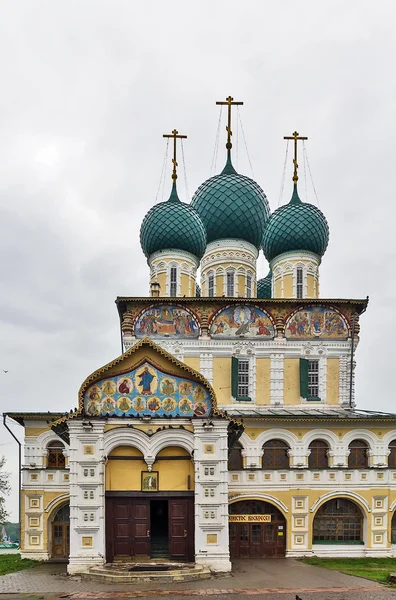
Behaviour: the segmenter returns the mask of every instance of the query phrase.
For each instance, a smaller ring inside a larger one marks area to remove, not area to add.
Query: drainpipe
[[[21,443],[10,428],[8,426],[6,423],[7,414],[3,414],[3,422],[4,426],[9,432],[13,438],[14,438],[18,445],[19,470],[19,483],[18,506],[20,531],[19,539],[20,537],[20,546],[22,539],[22,508],[21,497],[22,485],[21,462]]]
[[[351,343],[351,350],[350,371],[350,379],[349,400],[349,404],[350,408],[352,408],[353,378],[353,374],[354,352],[354,345],[355,339],[354,341],[355,333],[355,315],[353,315],[352,318],[352,322]]]

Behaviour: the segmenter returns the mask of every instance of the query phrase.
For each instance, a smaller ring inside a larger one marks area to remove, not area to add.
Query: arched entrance
[[[313,544],[337,543],[342,544],[363,544],[363,515],[359,506],[355,503],[346,498],[336,498],[328,501],[319,508],[314,518],[313,527]]]
[[[245,500],[233,503],[229,507],[229,530],[231,558],[284,557],[286,549],[286,520],[282,513],[273,505],[265,501],[251,500]]]
[[[56,512],[51,524],[51,559],[64,559],[69,557],[70,549],[70,508],[69,503],[62,505]]]

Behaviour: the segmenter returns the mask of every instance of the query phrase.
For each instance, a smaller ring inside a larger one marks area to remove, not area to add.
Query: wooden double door
[[[182,561],[192,561],[194,556],[194,498],[162,497],[151,498],[143,497],[106,497],[106,560],[110,562],[117,560],[128,560],[137,557],[148,558],[166,558]]]
[[[262,523],[229,523],[230,549],[231,557],[236,558],[280,557],[285,556],[286,544],[286,526],[284,521],[280,522]]]

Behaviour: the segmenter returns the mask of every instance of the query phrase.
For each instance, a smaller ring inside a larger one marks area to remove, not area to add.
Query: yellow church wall
[[[283,280],[283,287],[284,295],[283,293],[284,298],[292,298],[294,297],[293,290],[293,276],[291,273],[289,274],[284,275]]]
[[[339,358],[328,358],[327,361],[327,376],[326,380],[327,396],[327,404],[339,404]]]
[[[192,285],[192,283],[190,284],[191,277],[189,275],[182,273],[181,276],[181,290],[180,295],[183,296],[190,297],[194,296],[195,298],[195,279]]]
[[[184,358],[184,363],[190,367],[191,368],[199,372],[200,370],[200,358],[198,357],[190,357],[190,356]]]
[[[279,278],[274,281],[274,298],[281,298],[282,296],[282,280]]]
[[[25,427],[25,437],[36,437],[42,434],[43,433],[47,432],[51,429],[48,427]]]
[[[229,404],[231,401],[231,357],[215,357],[213,360],[213,384],[218,404]]]
[[[159,283],[160,287],[160,296],[165,296],[166,292],[166,273],[160,273],[156,276],[155,281]]]
[[[46,491],[42,488],[33,490],[24,490],[21,492],[22,514],[20,541],[22,550],[34,554],[34,552],[42,552],[50,551],[51,537],[51,529],[50,525],[57,510],[68,501],[64,499],[64,492],[56,491],[52,492]],[[41,542],[36,548],[26,545],[26,535],[39,535]],[[36,509],[29,506],[29,497],[40,497],[40,507]],[[39,526],[35,527],[29,526],[27,516],[39,518]],[[46,513],[45,509],[56,499],[60,500],[54,503],[50,511]]]
[[[186,491],[194,489],[194,467],[187,451],[182,448],[175,446],[170,446],[159,452],[153,465],[153,471],[158,471],[159,475],[159,491]],[[136,457],[137,459],[115,460],[109,460],[106,466],[106,491],[141,491],[141,472],[146,472],[148,468],[140,451],[135,448],[127,446],[121,446],[112,451],[111,456],[123,456]],[[177,457],[181,456],[189,458],[186,460],[178,460],[166,459],[167,456]],[[162,459],[157,460],[158,456]]]
[[[265,405],[270,403],[270,358],[258,358],[256,361],[256,404],[261,405]]]
[[[237,295],[244,297],[245,297],[246,293],[245,285],[246,279],[244,275],[237,275],[237,289],[236,291]]]
[[[179,447],[170,447],[164,449],[158,453],[157,457],[161,457],[161,460],[156,460],[153,465],[153,471],[159,471],[159,491],[190,491],[194,490],[194,466],[187,451]],[[184,456],[189,458],[186,460],[166,460],[165,456]]]
[[[299,370],[300,364],[298,358],[286,358],[284,361],[284,403],[289,405],[296,404],[300,404],[300,395]]]
[[[215,296],[219,297],[223,296],[224,292],[224,276],[222,275],[216,275],[215,280]]]
[[[315,277],[311,274],[307,274],[307,297],[312,298],[318,298],[317,293],[315,293],[315,284],[314,286]],[[317,285],[316,288],[317,290]]]

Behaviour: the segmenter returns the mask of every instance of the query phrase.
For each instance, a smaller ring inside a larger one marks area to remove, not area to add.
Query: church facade
[[[360,335],[360,318],[367,308],[367,299],[323,299],[319,297],[319,268],[329,240],[329,227],[320,209],[301,200],[297,189],[297,133],[293,134],[295,153],[291,201],[271,214],[267,198],[258,183],[234,170],[231,153],[231,98],[227,99],[229,115],[226,165],[222,172],[201,184],[189,205],[181,202],[177,194],[176,130],[172,135],[175,146],[170,199],[152,207],[142,222],[140,240],[150,271],[150,295],[117,298],[124,353],[88,376],[79,389],[77,408],[68,413],[7,413],[25,428],[25,452],[22,467],[21,513],[22,557],[68,560],[69,573],[77,573],[106,562],[164,558],[209,566],[214,571],[230,571],[232,558],[323,556],[396,556],[396,415],[356,409],[354,390],[355,354]],[[269,264],[269,275],[258,279],[256,261],[262,249]]]

